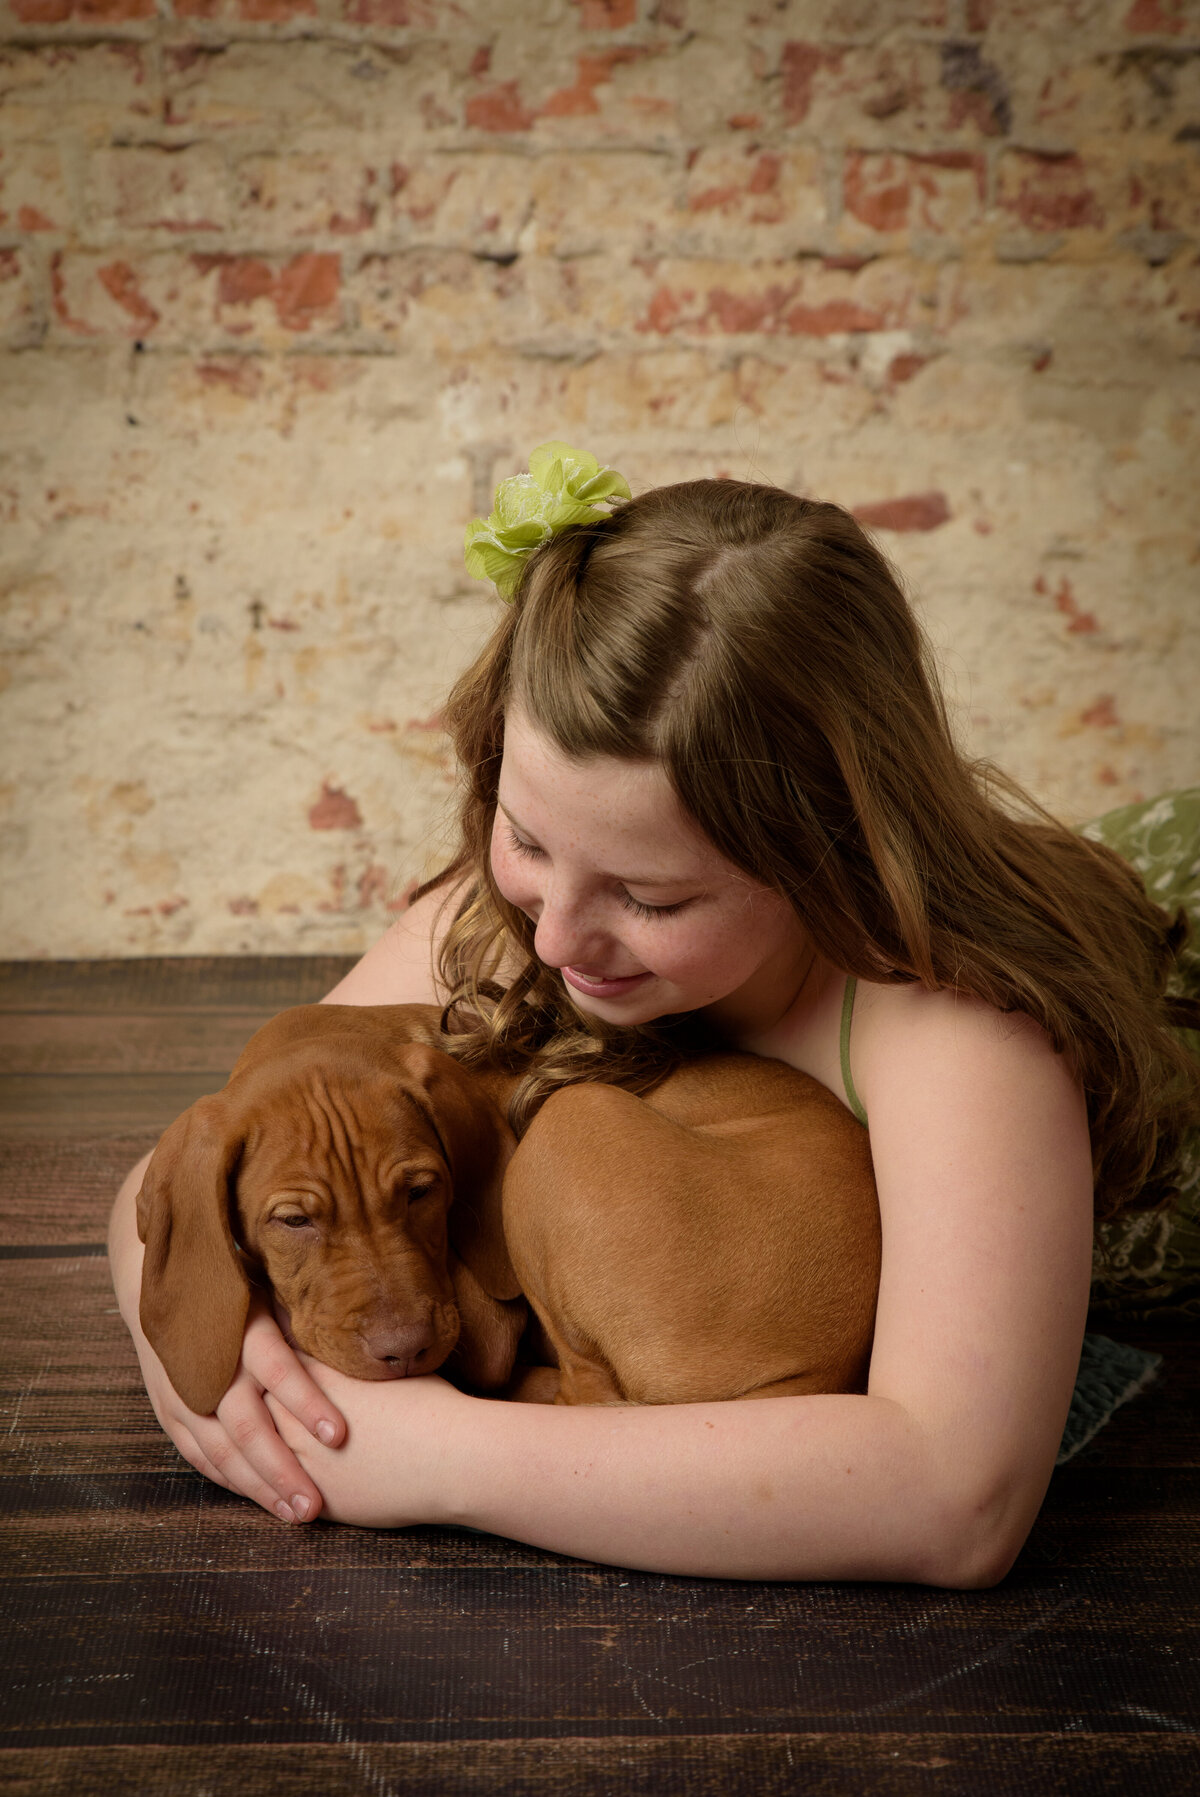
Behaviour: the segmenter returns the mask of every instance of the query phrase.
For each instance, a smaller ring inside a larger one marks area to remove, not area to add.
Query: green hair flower
[[[531,456],[529,473],[506,479],[497,488],[493,512],[487,519],[477,518],[468,526],[465,538],[465,564],[472,577],[491,580],[503,599],[512,600],[527,556],[567,525],[604,517],[603,505],[612,499],[632,497],[626,480],[613,469],[601,468],[596,458],[558,441],[541,445]]]

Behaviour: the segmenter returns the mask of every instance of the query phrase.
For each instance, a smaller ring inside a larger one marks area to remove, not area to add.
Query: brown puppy
[[[479,1390],[497,1389],[507,1380],[527,1313],[504,1246],[500,1185],[515,1139],[481,1083],[439,1050],[436,1007],[306,1006],[282,1013],[250,1040],[222,1093],[198,1101],[166,1131],[150,1162],[137,1203],[138,1231],[146,1247],[140,1302],[141,1325],[180,1396],[198,1414],[213,1411],[237,1370],[252,1281],[269,1285],[297,1346],[353,1377],[381,1379],[434,1371],[452,1357],[456,1379]]]
[[[866,1132],[819,1082],[780,1063],[732,1053],[687,1063],[643,1100],[610,1086],[579,1086],[556,1092],[536,1116],[511,1161],[505,1181],[504,1222],[510,1256],[559,1370],[532,1369],[515,1380],[513,1396],[568,1404],[689,1402],[863,1389],[868,1368],[880,1269],[880,1217]]]

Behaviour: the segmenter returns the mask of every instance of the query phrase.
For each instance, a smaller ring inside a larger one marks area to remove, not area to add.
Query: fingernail
[[[322,1419],[316,1426],[316,1432],[319,1439],[327,1445],[331,1445],[335,1439],[336,1431],[333,1423],[326,1419]]]
[[[292,1508],[299,1519],[304,1520],[310,1512],[310,1502],[306,1496],[300,1495],[293,1495],[291,1502]]]
[[[295,1515],[287,1503],[280,1499],[275,1505],[275,1512],[285,1523],[293,1523],[297,1520]]]

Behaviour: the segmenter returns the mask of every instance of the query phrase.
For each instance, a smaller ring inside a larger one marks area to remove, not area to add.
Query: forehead
[[[651,871],[687,878],[732,870],[682,806],[660,763],[603,757],[569,758],[518,709],[512,707],[506,717],[504,755],[499,785],[500,805],[524,828],[622,872]]]

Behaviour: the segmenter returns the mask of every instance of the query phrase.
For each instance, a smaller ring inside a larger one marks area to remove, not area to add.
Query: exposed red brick
[[[284,328],[299,331],[307,331],[322,312],[327,312],[337,301],[340,285],[340,260],[335,254],[307,253],[295,258],[283,267],[279,274],[274,297],[278,318]]]
[[[843,53],[811,43],[793,41],[784,43],[781,54],[783,107],[785,123],[799,124],[806,118],[812,104],[814,80],[822,68],[839,69],[843,60]]]
[[[169,916],[188,905],[189,901],[181,895],[176,895],[170,898],[158,901],[154,908],[160,915]]]
[[[846,299],[835,299],[814,307],[800,305],[790,308],[784,321],[789,334],[820,336],[851,332],[875,331],[885,328],[887,321],[882,313],[868,309]]]
[[[860,523],[871,527],[896,531],[926,531],[935,529],[950,520],[951,514],[945,494],[939,490],[879,502],[854,508],[853,514]]]
[[[777,155],[765,153],[759,156],[746,181],[726,183],[703,190],[688,197],[688,206],[691,211],[729,210],[750,195],[760,197],[777,192],[782,160]],[[774,222],[779,215],[778,200],[766,221],[760,212],[753,215],[758,222]]]
[[[986,181],[985,161],[980,154],[967,151],[945,151],[911,155],[850,152],[846,159],[843,181],[844,201],[848,212],[873,229],[886,232],[900,230],[913,223],[927,230],[957,230],[970,223],[983,204]],[[966,171],[974,178],[971,184],[953,180],[953,176]],[[940,173],[949,170],[951,178],[945,181]]]
[[[1000,206],[1014,213],[1030,229],[1051,231],[1103,227],[1105,218],[1096,194],[1088,184],[1086,168],[1077,154],[1054,155],[1025,151],[1011,151],[1004,156],[1001,167]]]
[[[1135,0],[1124,18],[1124,28],[1131,32],[1161,35],[1179,35],[1184,31],[1186,23],[1184,0]]]
[[[147,332],[158,323],[160,314],[139,290],[133,269],[125,262],[117,262],[98,269],[98,277],[108,293],[132,318],[140,331]]]
[[[913,353],[896,355],[887,368],[887,378],[896,383],[902,383],[914,377],[928,362],[929,358]]]
[[[362,819],[355,801],[342,789],[333,787],[327,781],[323,783],[321,797],[310,809],[308,815],[309,826],[314,830],[355,829],[362,827]]]
[[[645,317],[638,324],[636,328],[641,331],[651,331],[661,334],[668,334],[680,319],[684,305],[694,297],[692,293],[678,294],[661,285],[655,291],[650,300]]]
[[[611,80],[614,67],[621,63],[632,62],[646,53],[641,49],[630,46],[622,46],[591,54],[580,55],[577,59],[577,80],[571,88],[558,90],[549,96],[540,109],[540,117],[584,116],[598,113],[599,107],[595,89]]]
[[[18,208],[17,221],[19,229],[29,232],[45,231],[55,229],[53,223],[42,213],[34,207],[23,205]]]
[[[1082,611],[1077,602],[1070,581],[1063,576],[1054,594],[1054,602],[1057,610],[1069,619],[1067,629],[1069,634],[1092,634],[1098,632],[1100,627],[1094,615],[1089,612]],[[1036,592],[1044,593],[1048,590],[1044,578],[1038,577],[1034,584]]]
[[[316,11],[314,0],[238,0],[238,16],[247,22],[268,23],[282,23],[296,16],[313,16]]]
[[[257,361],[247,356],[237,356],[227,359],[213,359],[199,362],[196,367],[197,377],[203,386],[225,389],[247,398],[254,397],[260,391],[262,383],[262,372]]]
[[[1111,694],[1103,694],[1089,707],[1080,714],[1081,722],[1088,727],[1109,728],[1118,727],[1120,722],[1116,709],[1115,696]]]
[[[776,333],[783,327],[784,311],[797,292],[796,285],[784,286],[772,284],[759,292],[748,295],[732,293],[722,288],[712,288],[708,294],[704,321],[713,320],[719,329],[728,333],[759,332]]]
[[[903,229],[909,220],[910,184],[902,159],[852,153],[846,158],[843,185],[845,206],[862,222],[881,232]]]
[[[368,908],[375,900],[386,900],[389,878],[387,869],[382,864],[371,864],[362,871],[357,882],[357,900],[360,908]]]
[[[514,133],[528,130],[534,122],[535,115],[521,99],[517,82],[513,79],[467,99],[465,114],[467,126],[496,133]]]
[[[354,24],[400,27],[414,26],[427,29],[432,28],[436,21],[435,7],[426,0],[345,0],[344,13],[347,20]]]
[[[253,916],[259,913],[259,902],[247,895],[229,900],[226,905],[230,913],[236,916]]]
[[[985,32],[990,24],[995,10],[995,0],[967,0],[966,25],[969,32]]]
[[[618,29],[635,23],[637,15],[637,0],[576,0],[580,7],[580,24],[584,30]]]
[[[218,268],[217,300],[219,306],[247,306],[262,298],[270,297],[274,286],[274,277],[269,265],[254,258],[215,258],[197,256],[192,259],[200,272],[204,273],[214,266]]]
[[[738,113],[730,116],[726,122],[729,129],[734,130],[756,130],[760,128],[762,123],[761,116],[756,113]]]
[[[491,70],[492,50],[491,46],[485,44],[476,49],[469,66],[469,74],[474,78],[480,78]]]
[[[18,21],[24,23],[53,24],[75,19],[81,22],[118,23],[155,17],[156,13],[156,0],[12,0],[12,11]]]

